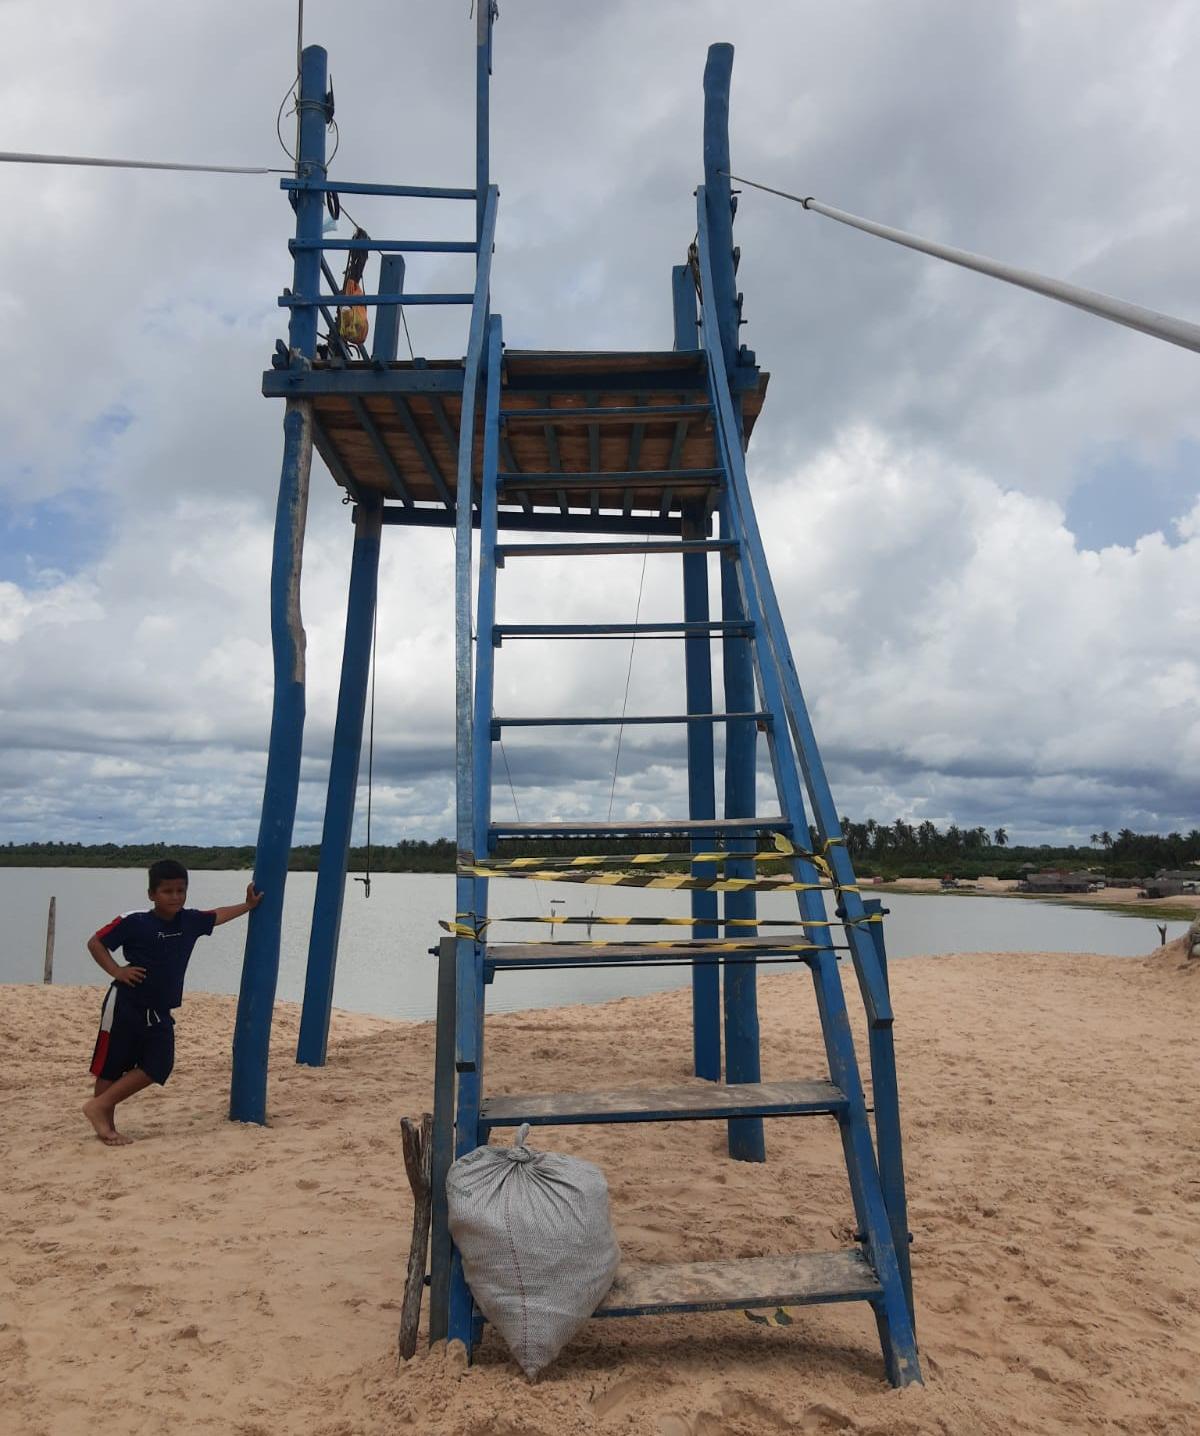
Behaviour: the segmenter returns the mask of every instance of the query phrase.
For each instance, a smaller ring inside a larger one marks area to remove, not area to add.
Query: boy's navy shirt
[[[185,974],[196,940],[213,932],[216,912],[183,908],[169,921],[158,916],[153,909],[129,914],[115,919],[94,934],[110,952],[121,947],[127,964],[145,969],[143,982],[125,985],[125,993],[140,1007],[154,1011],[163,1011],[181,1006]]]

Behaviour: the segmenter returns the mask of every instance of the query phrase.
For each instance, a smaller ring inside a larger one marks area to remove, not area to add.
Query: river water
[[[334,1003],[338,1007],[390,1017],[429,1019],[435,1010],[435,960],[427,953],[441,935],[436,923],[454,913],[454,878],[447,874],[382,874],[373,879],[370,899],[363,899],[361,885],[350,879],[346,892]],[[1140,957],[1159,945],[1158,929],[1152,920],[1070,906],[991,897],[882,894],[890,913],[885,928],[889,958],[971,951],[1057,951]],[[48,901],[57,897],[55,982],[104,984],[104,977],[85,950],[86,937],[118,913],[147,906],[144,869],[0,869],[0,912],[3,916],[0,982],[40,982],[42,976]],[[490,1012],[598,1001],[678,987],[691,982],[687,968],[503,973],[488,992]],[[530,881],[492,882],[491,911],[513,917],[547,913],[552,899],[556,915],[687,915],[688,895],[666,891],[537,884]],[[286,894],[278,994],[284,1000],[302,999],[315,873],[291,873]],[[189,989],[228,994],[237,992],[246,925],[243,919],[223,926],[197,945],[189,970]],[[188,903],[198,908],[234,904],[243,897],[248,873],[195,872]],[[584,929],[504,922],[491,935],[507,940],[541,941],[552,931],[583,938]],[[795,899],[781,893],[760,898],[760,917],[794,917]],[[596,938],[671,936],[678,930],[596,928]],[[1178,936],[1186,924],[1174,923],[1167,936]]]

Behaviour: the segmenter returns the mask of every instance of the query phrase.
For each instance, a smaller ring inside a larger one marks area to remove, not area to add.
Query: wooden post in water
[[[52,979],[56,921],[56,897],[51,895],[49,903],[44,964],[44,984],[52,984]]]

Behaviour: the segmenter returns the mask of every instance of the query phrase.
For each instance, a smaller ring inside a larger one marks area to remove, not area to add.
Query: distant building
[[[1078,894],[1098,891],[1105,886],[1104,878],[1088,872],[1070,872],[1052,869],[1037,872],[1027,871],[1018,884],[1018,889],[1026,892],[1050,894]]]
[[[1145,880],[1142,896],[1151,899],[1200,894],[1200,869],[1194,867],[1184,870],[1160,870],[1154,878]]]

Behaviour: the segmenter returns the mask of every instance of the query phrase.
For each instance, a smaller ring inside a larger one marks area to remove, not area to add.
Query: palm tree
[[[993,836],[993,841],[995,846],[1001,848],[1005,847],[1008,842],[1008,836],[1006,830],[1002,827],[996,829]]]

